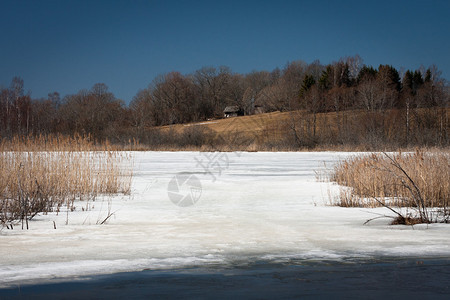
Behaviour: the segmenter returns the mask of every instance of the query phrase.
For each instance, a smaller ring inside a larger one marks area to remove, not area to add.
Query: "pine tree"
[[[378,80],[388,87],[393,88],[398,91],[400,91],[401,87],[400,77],[398,71],[393,67],[389,65],[380,65],[378,70],[377,77]]]
[[[300,96],[301,98],[304,97],[305,94],[316,82],[313,76],[311,75],[305,75],[300,92]]]
[[[416,94],[418,90],[424,83],[424,81],[422,75],[420,71],[416,70],[413,75],[413,83],[412,90],[413,88],[413,93]]]
[[[427,69],[424,81],[426,83],[431,82],[432,77],[431,70],[429,69]]]
[[[326,68],[326,70],[322,71],[322,74],[320,78],[318,83],[321,90],[328,90],[332,87],[331,78],[330,78],[333,74],[333,70],[332,66],[328,65]]]
[[[402,84],[402,91],[404,92],[408,92],[412,94],[413,94],[413,79],[414,75],[412,71],[408,70],[407,70],[404,75],[403,77]]]
[[[362,82],[362,81],[375,79],[375,78],[377,74],[377,70],[376,70],[371,66],[363,66],[359,73],[357,77],[357,82],[358,84]]]

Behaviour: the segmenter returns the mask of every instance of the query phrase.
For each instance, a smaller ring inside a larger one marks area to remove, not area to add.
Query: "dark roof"
[[[240,111],[239,106],[228,106],[224,109],[224,113],[236,113]]]

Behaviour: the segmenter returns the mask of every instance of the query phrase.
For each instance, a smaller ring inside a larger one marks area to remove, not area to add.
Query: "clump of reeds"
[[[41,136],[28,138],[18,137],[0,142],[0,224],[9,228],[20,222],[28,228],[28,221],[38,214],[58,211],[63,206],[67,206],[67,210],[74,210],[74,200],[91,200],[101,194],[130,193],[132,170],[131,165],[126,163],[131,157],[125,152],[116,152],[107,149],[107,145],[103,145],[103,151],[94,151],[94,145],[88,137]]]
[[[419,150],[413,153],[400,153],[394,154],[380,153],[353,157],[336,164],[331,179],[339,184],[350,188],[342,191],[335,204],[345,207],[370,207],[383,206],[392,210],[397,216],[393,223],[400,224],[405,223],[427,223],[439,221],[444,222],[449,222],[449,215],[448,207],[450,195],[450,153],[446,151],[438,151],[426,152]],[[399,210],[392,207],[407,207],[414,208],[415,214],[406,215]]]

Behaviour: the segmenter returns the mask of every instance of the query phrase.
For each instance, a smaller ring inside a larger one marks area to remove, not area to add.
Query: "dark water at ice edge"
[[[232,266],[218,266],[198,267],[169,270],[146,270],[138,272],[129,272],[74,279],[63,282],[23,286],[0,290],[0,299],[150,299],[168,298],[187,299],[290,299],[294,298],[365,299],[450,299],[450,258],[429,259],[413,258],[402,259],[396,258],[380,258],[367,260],[354,260],[341,262],[321,261],[292,261],[285,263],[262,261]]]

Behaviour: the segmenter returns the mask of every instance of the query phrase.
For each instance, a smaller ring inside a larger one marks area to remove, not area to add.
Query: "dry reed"
[[[102,151],[91,151],[100,148],[92,143],[89,137],[39,136],[41,137],[17,137],[7,141],[3,140],[0,144],[0,224],[9,228],[21,221],[28,225],[28,220],[32,219],[36,214],[57,211],[63,206],[67,206],[68,210],[74,210],[74,200],[92,200],[100,194],[130,194],[132,171],[131,166],[126,164],[131,158],[128,153],[108,150],[108,144],[102,145]]]
[[[426,222],[433,221],[430,213],[430,208],[439,208],[441,220],[448,220],[448,207],[450,195],[450,153],[444,150],[427,152],[418,150],[414,153],[380,154],[375,154],[353,157],[343,161],[335,166],[331,179],[339,184],[350,188],[342,188],[335,204],[345,207],[371,207],[384,206],[389,208],[396,207],[411,207],[417,209],[419,218]],[[433,220],[438,220],[435,214]]]

